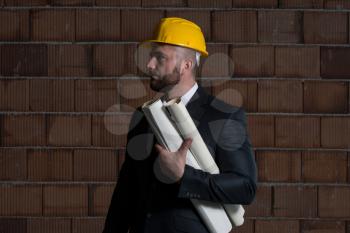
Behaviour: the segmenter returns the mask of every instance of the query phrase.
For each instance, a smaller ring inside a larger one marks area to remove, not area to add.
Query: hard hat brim
[[[158,40],[148,40],[141,42],[141,45],[144,45],[148,43],[154,43],[167,44],[177,46],[188,48],[196,51],[200,52],[203,57],[208,57],[208,52],[203,50],[197,49],[194,48],[186,45],[185,44],[177,43],[166,42]]]

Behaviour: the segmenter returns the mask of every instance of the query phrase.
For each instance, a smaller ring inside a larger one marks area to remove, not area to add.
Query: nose
[[[157,60],[153,57],[150,57],[150,58],[147,63],[147,69],[150,70],[154,70],[156,66],[156,61],[154,60]]]

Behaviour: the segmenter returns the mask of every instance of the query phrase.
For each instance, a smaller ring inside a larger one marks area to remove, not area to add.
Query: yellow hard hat
[[[182,18],[174,17],[167,18],[162,18],[160,23],[156,31],[155,35],[156,39],[144,41],[147,42],[154,42],[163,43],[180,46],[193,49],[199,52],[204,56],[208,56],[208,52],[206,50],[206,46],[204,36],[199,26],[191,21]]]

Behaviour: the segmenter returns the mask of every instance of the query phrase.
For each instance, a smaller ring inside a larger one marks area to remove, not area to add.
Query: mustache
[[[149,76],[158,76],[157,72],[148,71],[147,74]]]
[[[159,76],[156,72],[148,72],[147,75],[152,78],[152,77],[157,76],[155,77],[159,77]]]

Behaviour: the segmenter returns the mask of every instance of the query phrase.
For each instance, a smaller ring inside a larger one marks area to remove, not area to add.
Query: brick
[[[207,44],[207,50],[209,54],[209,56],[205,58],[206,57],[201,57],[201,59],[199,69],[199,76],[202,77],[228,77],[232,76],[233,72],[232,73],[233,67],[233,62],[229,55],[228,45],[224,44]]]
[[[105,220],[105,218],[94,218],[88,217],[90,218],[76,218],[72,219],[72,233],[99,233],[103,231]]]
[[[325,0],[279,0],[279,8],[290,8],[299,9],[297,8],[306,9],[304,8],[318,9],[323,8],[323,1]]]
[[[321,50],[321,76],[324,78],[332,78],[347,79],[349,78],[350,68],[350,48],[344,47],[322,47]]]
[[[98,112],[104,112],[113,105],[114,107],[118,104],[117,100],[118,96],[117,84],[117,80],[75,80],[75,111]]]
[[[48,76],[92,76],[92,50],[91,46],[87,45],[50,45],[48,49]]]
[[[211,89],[211,94],[218,98],[219,99],[225,102],[238,107],[242,107],[250,96],[247,96],[247,81],[243,80],[212,80],[208,85]],[[254,98],[253,95],[252,98]]]
[[[160,22],[160,19],[164,17],[164,12],[160,10],[123,10],[121,13],[121,21],[123,22],[121,25],[121,39],[124,41],[142,41],[154,38],[153,35],[157,27]]]
[[[68,181],[72,180],[73,174],[73,158],[71,150],[65,150],[59,149],[61,150],[28,150],[28,180],[33,181]]]
[[[257,90],[258,92],[257,83],[256,81],[247,81],[247,92],[248,100],[247,100],[245,105],[244,106],[245,110],[249,112],[256,112],[257,110],[257,98],[254,98],[258,96]]]
[[[48,185],[43,187],[43,194],[44,198],[43,203],[43,212],[44,216],[87,216],[88,212],[88,187],[85,185]]]
[[[103,216],[107,215],[108,210],[111,200],[115,185],[111,185],[95,185],[91,186],[90,193],[90,194],[92,198],[92,202],[91,204],[92,206],[90,215],[95,216]]]
[[[0,13],[0,40],[3,41],[25,41],[29,40],[29,11],[25,10],[1,10]]]
[[[198,76],[197,81],[198,85],[200,85],[208,94],[212,94],[212,85],[215,85],[219,85],[224,82],[228,80],[213,80],[214,81],[216,81],[212,84],[212,82],[212,80],[199,78]]]
[[[45,116],[41,115],[6,115],[2,117],[1,144],[4,146],[13,146],[18,145],[16,146],[24,145],[41,146],[46,145]]]
[[[345,222],[340,221],[318,220],[303,220],[301,223],[301,232],[304,233],[315,233],[319,232],[336,233],[345,233]]]
[[[272,194],[271,187],[267,186],[258,186],[255,199],[252,204],[249,205],[244,207],[246,212],[245,211],[245,216],[248,217],[256,217],[271,216],[271,212]]]
[[[320,51],[319,47],[275,47],[276,54],[275,61],[276,61],[275,68],[275,76],[296,77],[301,77],[305,78],[314,77],[320,77]]]
[[[321,44],[343,44],[348,43],[348,17],[346,13],[330,12],[304,12],[304,43]]]
[[[76,17],[77,22],[76,23],[76,41],[116,41],[120,40],[120,23],[121,25],[120,16],[120,10],[104,10],[106,9],[100,10],[96,10],[83,9],[77,10]]]
[[[350,118],[348,117],[322,117],[321,120],[321,143],[322,147],[327,148],[343,148],[345,149],[350,147]]]
[[[332,82],[310,81],[305,81],[304,84],[304,112],[309,113],[348,113],[348,84],[344,82]],[[322,93],[322,95],[319,94]]]
[[[232,47],[231,51],[231,55],[233,62],[233,71],[235,76],[274,76],[274,65],[275,60],[274,55],[274,46],[240,46],[238,47]]]
[[[298,81],[290,80],[262,80],[258,82],[258,111],[261,112],[303,112],[303,87],[302,82]]]
[[[253,8],[276,8],[278,5],[278,0],[233,0],[232,7],[234,8],[238,7]]]
[[[302,40],[302,16],[301,12],[293,11],[258,11],[258,40],[259,42],[296,43],[300,43]]]
[[[350,182],[350,153],[348,153],[348,170],[347,168],[348,172],[348,182]]]
[[[216,42],[257,42],[257,19],[255,11],[215,11],[212,15],[212,40]]]
[[[40,185],[21,185],[5,184],[0,185],[0,215],[3,216],[40,216],[42,213],[42,189]]]
[[[0,111],[24,111],[28,110],[28,95],[29,97],[28,84],[29,82],[26,80],[1,79],[3,80],[0,80]]]
[[[94,75],[99,76],[118,76],[130,74],[136,74],[137,71],[135,62],[136,46],[135,44],[118,44],[114,45],[96,45],[94,48],[94,58],[93,56]]]
[[[318,211],[319,217],[324,218],[328,217],[335,218],[350,218],[350,187],[332,186],[320,186],[319,188]]]
[[[113,150],[75,150],[74,155],[74,181],[116,181],[117,175],[118,170],[117,169],[118,161],[117,152]]]
[[[239,227],[238,229],[235,227],[234,226],[230,232],[231,233],[237,233],[235,232],[244,233],[254,233],[254,220],[252,219],[244,219],[244,224],[240,226]]]
[[[153,98],[157,95],[157,92],[153,91],[150,87],[150,82],[149,80],[145,80],[137,79],[130,80],[122,79],[124,80],[119,80],[120,100],[121,107],[121,111],[126,112],[135,111],[136,108],[140,106],[145,102],[148,101]]]
[[[19,233],[27,233],[27,220],[24,218],[0,218],[0,232],[6,233],[10,233],[14,232]]]
[[[86,146],[91,145],[91,116],[85,115],[73,116],[65,115],[67,116],[59,115],[57,116],[49,116],[48,121],[48,127],[47,131],[48,137],[48,144],[56,146]]]
[[[24,149],[0,149],[0,180],[14,180],[23,181],[27,179],[27,159],[26,150]]]
[[[274,188],[273,212],[275,216],[284,217],[317,217],[317,188],[312,186],[279,186]]]
[[[230,0],[214,0],[216,1],[208,0],[188,0],[188,7],[192,7],[207,8],[231,8],[232,6],[232,1]]]
[[[195,10],[169,10],[167,11],[166,12],[166,17],[178,17],[186,19],[191,21],[197,24],[201,29],[205,37],[205,41],[210,41],[211,29],[211,12],[209,11]]]
[[[29,218],[28,221],[27,229],[27,233],[48,233],[46,232],[55,233],[70,233],[71,231],[71,220],[66,218]]]
[[[95,0],[51,0],[50,4],[54,6],[93,6],[95,2]]]
[[[48,1],[50,0],[25,0],[27,1],[19,0],[4,0],[6,6],[44,6],[49,4]]]
[[[303,180],[307,182],[326,182],[333,183],[346,182],[347,178],[347,156],[346,152],[332,152],[304,151],[302,157],[302,168],[303,166],[302,172]]]
[[[171,0],[167,1],[157,0],[143,0],[142,3],[142,7],[186,7],[187,4],[185,3],[188,1],[182,0]]]
[[[56,9],[54,10],[32,10],[32,32],[31,36],[32,40],[37,41],[75,41],[75,10],[60,10]]]
[[[350,2],[345,0],[325,0],[324,7],[324,8],[329,9],[335,9],[339,10],[344,9],[350,9]]]
[[[317,117],[305,116],[307,117],[297,117],[278,116],[276,119],[276,146],[279,147],[301,148],[314,147],[320,147],[320,119]]]
[[[29,91],[30,95],[29,100],[29,109],[32,111],[46,111],[51,112],[70,111],[74,111],[74,80],[64,80],[42,79],[34,79],[29,81]]]
[[[249,81],[227,80],[212,80],[212,94],[218,98],[232,105],[242,107],[247,111],[255,112],[256,108],[257,90],[257,85],[255,81]]]
[[[251,115],[249,116],[248,117],[248,131],[250,136],[252,140],[252,143],[254,147],[273,147],[275,142],[274,141],[275,135],[274,118],[275,117],[271,116]]]
[[[114,114],[112,115],[105,115],[104,117],[98,116],[94,116],[92,120],[92,142],[94,146],[113,147],[122,147],[126,145],[126,138],[128,131],[131,118],[131,114]]]
[[[133,7],[141,7],[141,0],[95,0],[95,4],[98,6],[116,6]]]
[[[255,233],[279,233],[283,232],[294,233],[299,233],[299,221],[297,220],[256,220],[255,225]]]
[[[0,56],[1,63],[0,70],[0,74],[6,76],[47,76],[47,46],[40,44],[7,44],[5,45],[1,45],[1,58]]]
[[[259,181],[264,182],[296,182],[301,180],[301,153],[297,151],[256,151],[256,159],[258,171],[259,176],[258,177]]]

